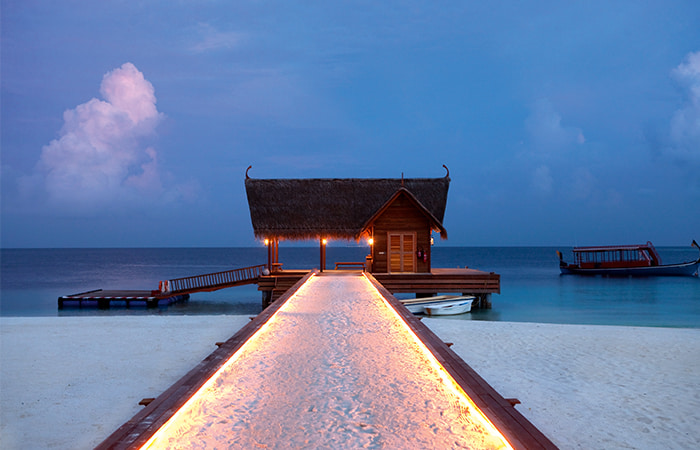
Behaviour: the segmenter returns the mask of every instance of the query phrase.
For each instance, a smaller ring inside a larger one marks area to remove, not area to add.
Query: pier
[[[58,308],[62,309],[67,306],[88,307],[96,307],[100,309],[107,309],[113,306],[124,306],[128,308],[136,305],[153,308],[189,299],[190,294],[198,292],[208,292],[226,288],[250,284],[256,284],[263,273],[264,265],[253,266],[206,274],[161,281],[158,290],[107,290],[99,289],[76,294],[62,296],[58,298]]]
[[[430,272],[422,273],[372,273],[372,276],[392,294],[414,293],[419,297],[428,297],[448,293],[474,295],[476,300],[472,308],[491,308],[491,294],[500,293],[500,275],[495,273],[466,268],[432,268]],[[258,290],[262,291],[262,304],[264,308],[282,296],[287,290],[309,272],[301,270],[278,270],[267,275],[262,275],[258,281]],[[353,271],[346,268],[332,270],[323,273],[346,272]],[[354,270],[359,273],[366,270]]]
[[[516,410],[516,400],[505,399],[414,316],[370,274],[350,271],[322,273],[315,271],[307,274],[283,295],[188,373],[100,444],[99,449],[170,445],[176,447],[182,443],[246,448],[273,446],[283,442],[291,447],[357,448],[371,446],[430,448],[459,445],[476,448],[555,449],[554,444]]]
[[[68,307],[108,309],[113,306],[122,306],[128,308],[135,306],[154,308],[160,305],[168,305],[176,302],[185,300],[189,298],[188,294],[165,293],[158,291],[132,290],[108,290],[99,289],[70,295],[60,296],[58,299],[58,310]]]

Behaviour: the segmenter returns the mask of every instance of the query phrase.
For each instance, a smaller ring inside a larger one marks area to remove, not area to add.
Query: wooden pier
[[[276,301],[224,343],[220,343],[215,351],[162,394],[147,404],[144,409],[123,425],[99,445],[97,449],[116,449],[139,448],[145,444],[211,379],[224,366],[230,367],[230,360],[258,333],[263,331],[271,320],[313,275],[333,276],[333,273],[309,272]],[[371,275],[356,274],[357,277],[366,276],[389,306],[418,338],[460,388],[506,440],[511,447],[517,449],[556,449],[555,445],[516,409],[517,400],[504,398],[496,391],[465,362],[418,319],[405,308],[398,300]],[[291,314],[306,320],[316,320],[313,312],[304,310],[305,314]],[[389,433],[402,433],[404,428],[384,430]],[[279,339],[285,339],[286,333],[271,333]],[[342,325],[333,325],[340,334],[344,333]],[[385,414],[393,409],[382,408],[377,414]],[[353,273],[345,273],[343,278],[350,278]],[[252,375],[266,378],[264,373]],[[304,327],[296,327],[303,333]],[[299,404],[295,400],[288,405]],[[323,390],[323,385],[314,385]],[[342,427],[335,433],[342,433]],[[529,405],[534,409],[538,405]],[[274,363],[269,370],[274,370]],[[401,414],[400,408],[396,413]]]
[[[113,306],[124,306],[128,308],[135,306],[145,306],[149,308],[154,308],[160,305],[165,305],[189,299],[189,294],[199,292],[208,292],[238,286],[258,283],[259,278],[263,275],[264,265],[253,266],[206,274],[161,281],[158,290],[107,290],[99,289],[81,293],[58,297],[58,308],[62,309],[67,306],[88,307],[96,307],[100,309],[107,309]]]
[[[154,308],[160,305],[166,305],[185,300],[189,298],[189,294],[163,293],[159,291],[129,290],[105,290],[99,289],[82,293],[62,296],[58,298],[58,309],[74,306],[81,308],[89,308],[108,309],[113,306],[123,306],[127,308],[138,306],[150,308]]]
[[[392,294],[403,293],[413,293],[420,297],[426,297],[450,293],[469,295],[473,295],[477,298],[472,308],[491,308],[491,294],[500,292],[500,275],[469,268],[433,268],[429,273],[373,273],[372,276]],[[309,272],[301,270],[280,270],[267,275],[261,276],[258,281],[258,290],[263,292],[263,309],[279,298],[300,279]],[[346,272],[350,270],[341,268],[335,271],[331,270],[323,273],[332,273],[338,271]]]

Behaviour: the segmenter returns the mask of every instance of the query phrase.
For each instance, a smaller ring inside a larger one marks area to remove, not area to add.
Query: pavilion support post
[[[325,269],[326,261],[326,243],[327,243],[326,239],[322,238],[320,238],[320,270],[322,273]]]
[[[268,273],[271,273],[272,266],[273,252],[272,248],[274,240],[266,239],[265,241],[267,249],[267,267]]]

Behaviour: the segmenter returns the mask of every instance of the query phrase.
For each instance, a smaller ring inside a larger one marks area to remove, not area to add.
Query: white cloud
[[[156,151],[145,143],[155,134],[156,127],[163,117],[157,110],[153,86],[133,64],[126,63],[103,76],[100,91],[105,100],[92,99],[64,113],[64,124],[57,138],[43,148],[35,176],[24,182],[41,182],[52,204],[78,208],[133,201],[140,198],[158,195],[162,191]]]
[[[202,23],[198,26],[197,35],[198,33],[197,41],[189,48],[196,53],[200,53],[222,49],[231,49],[240,45],[245,36],[243,33],[235,32],[224,32],[220,31],[208,24]]]
[[[525,126],[530,138],[532,148],[531,153],[545,157],[553,156],[574,146],[584,144],[585,138],[582,131],[578,128],[562,126],[561,117],[554,109],[550,101],[546,99],[541,99],[536,101],[532,109],[531,115],[526,119]]]
[[[673,76],[687,91],[688,96],[685,106],[674,113],[670,125],[670,144],[665,150],[666,154],[681,162],[700,163],[700,51],[686,55],[685,59],[678,67],[673,70]]]
[[[552,174],[553,168],[556,173],[562,171],[569,174],[572,160],[577,159],[579,154],[575,152],[585,143],[585,138],[581,129],[562,125],[562,118],[548,99],[540,99],[534,103],[530,114],[525,121],[525,129],[527,133],[527,137],[519,157],[519,163],[521,167],[531,171],[530,182],[535,191],[541,194],[551,194],[555,189],[556,179]]]

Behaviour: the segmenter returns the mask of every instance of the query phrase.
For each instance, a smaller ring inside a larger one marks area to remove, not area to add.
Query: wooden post
[[[267,269],[271,274],[272,262],[272,257],[273,255],[272,250],[273,240],[267,239],[265,239],[265,243],[267,248]]]
[[[326,259],[326,241],[325,239],[321,237],[320,240],[320,270],[322,273],[325,269]]]

